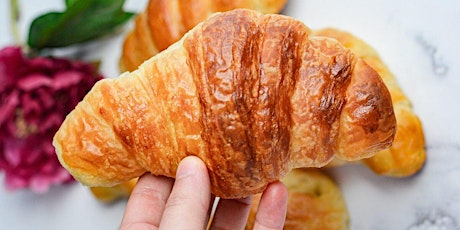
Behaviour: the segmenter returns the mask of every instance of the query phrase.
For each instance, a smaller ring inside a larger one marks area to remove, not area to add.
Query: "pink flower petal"
[[[55,103],[53,92],[50,91],[45,88],[42,88],[37,90],[37,93],[42,106],[43,106],[44,109],[48,109],[52,107]]]
[[[31,190],[35,192],[40,194],[44,193],[48,191],[50,186],[51,185],[50,180],[47,176],[39,174],[31,178],[29,186],[30,186]]]
[[[57,184],[58,183],[63,183],[71,181],[73,181],[73,177],[69,174],[67,170],[61,167],[62,168],[58,168],[57,170],[53,175],[53,182]]]
[[[71,88],[68,92],[69,95],[71,100],[69,104],[72,108],[73,109],[81,100],[82,99],[78,99],[81,94],[80,90],[77,88]]]
[[[75,85],[83,79],[83,75],[81,72],[71,71],[64,71],[57,73],[54,77],[53,88],[56,90],[67,88],[73,85]]]
[[[33,59],[30,59],[29,62],[29,70],[32,72],[46,72],[53,71],[55,68],[54,58],[37,57]]]
[[[52,161],[48,161],[41,166],[43,167],[41,167],[39,172],[42,173],[52,173],[56,167],[57,166],[56,162]]]
[[[31,178],[30,182],[30,186],[33,191],[37,193],[44,193],[48,191],[51,185],[64,183],[64,182],[68,181],[71,177],[70,175],[65,169],[61,168],[57,168],[56,172],[49,174],[39,174]]]
[[[16,90],[14,90],[10,95],[6,96],[5,101],[1,101],[0,108],[0,127],[7,119],[12,117],[15,111],[16,106],[18,106],[19,102],[19,92]],[[1,100],[1,96],[0,98]]]
[[[28,165],[32,165],[36,162],[42,157],[42,153],[40,149],[31,149],[25,157],[24,159],[24,163],[26,163]]]
[[[14,191],[18,189],[25,188],[28,184],[27,180],[14,174],[7,173],[4,181],[6,190],[10,191]]]
[[[6,47],[0,50],[0,93],[14,85],[18,78],[18,77],[22,75],[25,69],[27,69],[26,61],[21,51],[20,47]]]
[[[53,85],[53,81],[47,76],[43,74],[35,73],[33,73],[21,79],[17,82],[17,87],[22,90],[26,91],[30,91],[41,87],[49,87]]]
[[[36,114],[40,112],[41,110],[41,106],[38,100],[31,94],[23,94],[21,97],[21,101],[23,116],[28,117],[30,113],[35,114]]]
[[[55,149],[52,144],[52,140],[55,132],[51,132],[54,134],[49,137],[49,139],[50,141],[45,142],[43,141],[42,140],[40,148],[41,146],[42,153],[48,156],[52,157],[56,159],[55,162],[58,162],[56,155]]]
[[[52,145],[52,138],[65,117],[85,95],[97,80],[103,79],[92,66],[82,62],[71,61],[67,59],[42,57],[26,59],[18,47],[0,50],[0,171],[6,173],[5,186],[10,190],[27,188],[40,193],[47,191],[51,185],[72,182],[73,178],[59,163]]]
[[[15,137],[17,135],[18,129],[15,124],[13,119],[9,119],[13,122],[7,122],[5,126],[4,127],[5,130],[4,131],[8,136],[9,137]]]
[[[21,151],[22,141],[14,140],[10,140],[5,143],[4,149],[4,153],[6,161],[13,167],[17,167],[20,164],[21,160],[21,155],[22,155]]]

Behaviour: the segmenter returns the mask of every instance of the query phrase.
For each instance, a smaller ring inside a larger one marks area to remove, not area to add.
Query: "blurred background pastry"
[[[222,0],[150,0],[145,10],[138,15],[135,20],[135,27],[127,36],[123,44],[122,56],[120,60],[120,68],[122,72],[135,70],[144,61],[161,51],[165,49],[178,40],[188,31],[200,22],[204,21],[207,17],[216,12],[223,12],[238,8],[244,8],[256,10],[263,13],[277,13],[281,11],[287,0],[233,0],[235,1]]]
[[[422,125],[420,120],[413,110],[411,101],[403,92],[399,86],[396,78],[386,65],[383,62],[376,51],[369,45],[359,38],[350,33],[336,29],[331,28],[327,28],[313,32],[317,35],[329,37],[337,40],[352,51],[359,57],[364,60],[373,68],[377,71],[385,83],[390,92],[397,122],[397,129],[395,138],[392,147],[381,151],[377,153],[372,157],[361,161],[371,169],[371,170],[380,175],[384,175],[394,177],[404,177],[413,175],[421,169],[424,164],[426,157],[424,134]],[[345,162],[336,159],[331,163],[337,165]]]
[[[310,169],[305,168],[294,170],[281,180],[286,186],[288,190],[288,203],[287,214],[284,229],[289,230],[344,230],[349,228],[349,216],[345,200],[340,190],[332,179],[325,173],[318,169]],[[252,229],[254,225],[257,209],[261,195],[254,195],[246,228],[248,230]]]

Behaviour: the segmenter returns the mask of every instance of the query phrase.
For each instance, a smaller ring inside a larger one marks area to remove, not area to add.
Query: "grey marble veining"
[[[449,68],[448,67],[444,62],[444,61],[441,55],[438,51],[436,47],[428,42],[426,39],[421,36],[416,36],[418,37],[415,37],[416,42],[420,44],[423,48],[429,57],[431,61],[431,66],[434,74],[441,77],[446,76],[448,73]]]

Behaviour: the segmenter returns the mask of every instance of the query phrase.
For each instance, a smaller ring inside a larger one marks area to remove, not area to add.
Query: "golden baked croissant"
[[[215,12],[221,12],[239,8],[246,8],[256,10],[265,13],[279,13],[284,6],[287,0],[234,0],[232,1],[226,0],[150,0],[145,10],[136,17],[134,29],[127,35],[123,45],[122,56],[120,60],[120,67],[122,71],[134,71],[144,61],[148,59],[177,41],[189,30]]]
[[[90,190],[94,196],[95,197],[99,200],[107,203],[115,201],[119,199],[128,198],[131,194],[137,182],[138,178],[136,178],[126,182],[110,187],[90,187]]]
[[[79,181],[89,186],[111,186],[141,175],[147,171],[157,175],[174,177],[179,161],[187,155],[195,155],[201,158],[208,167],[213,194],[225,198],[243,197],[263,191],[267,184],[285,176],[292,168],[305,167],[320,167],[328,163],[334,156],[347,160],[356,160],[372,156],[374,152],[390,147],[393,140],[396,126],[390,95],[383,82],[374,70],[335,40],[322,37],[311,36],[311,31],[301,22],[282,15],[264,15],[255,11],[240,9],[214,15],[190,31],[177,43],[145,62],[135,71],[114,79],[100,80],[64,121],[53,141],[61,164]]]
[[[303,168],[294,170],[281,180],[286,186],[288,190],[288,203],[285,224],[283,229],[288,230],[297,230],[301,229],[310,230],[345,230],[349,228],[349,215],[345,200],[341,192],[333,180],[320,170],[311,168],[309,169]],[[261,196],[257,193],[253,198],[247,222],[246,229],[253,229],[256,215]]]
[[[393,144],[391,148],[383,150],[377,153],[373,157],[362,160],[368,167],[378,174],[396,177],[410,176],[419,171],[425,162],[426,155],[423,128],[418,116],[414,113],[411,102],[406,96],[398,85],[395,77],[381,59],[376,51],[370,46],[360,39],[349,33],[335,29],[329,28],[313,32],[317,35],[330,37],[336,39],[346,47],[353,51],[356,55],[376,70],[382,78],[390,92],[397,122],[397,130]]]

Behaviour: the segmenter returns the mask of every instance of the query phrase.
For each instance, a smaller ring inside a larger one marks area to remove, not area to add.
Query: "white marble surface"
[[[460,230],[460,119],[457,118],[460,113],[460,60],[457,56],[460,52],[460,0],[433,1],[423,0],[334,1],[330,0],[312,1],[290,0],[283,13],[294,17],[304,22],[312,28],[335,27],[352,32],[369,43],[375,48],[397,77],[402,88],[412,101],[416,112],[420,117],[424,126],[427,148],[427,162],[422,171],[413,177],[401,179],[387,178],[375,175],[363,166],[351,165],[331,170],[331,174],[337,181],[346,199],[351,218],[350,228],[368,230],[405,229],[410,230],[433,229]],[[0,229],[117,229],[124,211],[125,201],[109,205],[102,204],[93,198],[88,189],[77,184],[68,186],[54,187],[48,194],[36,195],[27,191],[9,193],[0,185]],[[90,58],[103,58],[102,70],[106,76],[114,76],[118,74],[116,67],[122,36],[96,45],[91,45],[92,53]],[[21,33],[24,38],[31,18],[50,9],[59,9],[63,0],[27,1],[20,1],[22,9]],[[0,46],[4,46],[12,42],[7,21],[9,14],[7,1],[0,1]],[[146,1],[130,0],[127,5],[129,9],[141,9]],[[0,173],[0,183],[4,176]]]

